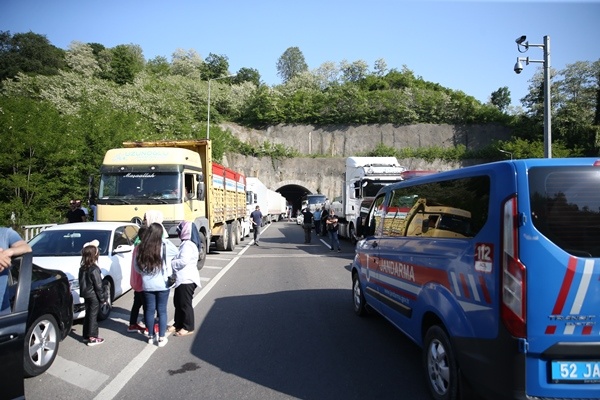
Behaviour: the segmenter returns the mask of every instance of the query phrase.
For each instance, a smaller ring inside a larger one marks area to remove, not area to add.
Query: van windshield
[[[531,215],[534,226],[545,236],[562,249],[572,255],[582,257],[600,257],[600,168],[596,167],[583,168],[579,167],[538,167],[530,169],[529,176]]]

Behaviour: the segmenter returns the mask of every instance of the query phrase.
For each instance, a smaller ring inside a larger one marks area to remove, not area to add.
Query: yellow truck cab
[[[193,221],[205,246],[200,255],[201,264],[212,241],[219,250],[232,250],[244,237],[243,225],[247,224],[245,194],[246,179],[244,175],[213,162],[212,157],[210,140],[178,140],[174,141],[125,142],[123,148],[108,150],[101,167],[101,174],[96,207],[96,220],[101,221],[130,221],[141,224],[146,210],[160,210],[164,217],[163,224],[170,236],[176,236],[176,227],[182,221]]]

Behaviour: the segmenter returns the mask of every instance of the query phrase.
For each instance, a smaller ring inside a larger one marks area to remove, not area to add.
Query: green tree
[[[169,63],[165,56],[157,56],[152,59],[147,61],[146,66],[146,71],[152,74],[160,76],[166,76],[170,74],[170,70],[171,68]]]
[[[279,58],[276,66],[278,75],[282,78],[283,83],[285,83],[300,73],[308,70],[308,66],[305,61],[304,55],[298,47],[289,47]]]
[[[121,85],[133,82],[135,75],[143,70],[145,62],[141,48],[137,45],[119,45],[112,49],[111,72],[111,76],[113,81]]]
[[[15,77],[19,72],[32,75],[36,74],[47,75],[56,75],[58,71],[66,66],[64,51],[52,45],[45,36],[30,32],[11,35],[9,31],[0,31],[0,81],[9,78]]]
[[[240,84],[244,82],[250,82],[259,87],[261,77],[259,71],[255,69],[251,68],[240,68],[237,73],[235,77],[232,78],[232,83],[236,84]]]
[[[342,76],[342,80],[346,82],[357,82],[365,78],[368,72],[368,64],[363,60],[358,60],[350,63],[344,60],[340,64],[340,69]]]
[[[491,94],[490,102],[502,112],[506,111],[511,102],[510,91],[508,87],[504,86],[493,92]]]
[[[229,75],[229,65],[228,58],[223,55],[217,55],[210,52],[206,58],[202,68],[202,76],[205,80],[218,78],[220,77]]]

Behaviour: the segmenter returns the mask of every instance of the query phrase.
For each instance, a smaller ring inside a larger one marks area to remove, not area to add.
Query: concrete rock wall
[[[336,157],[345,157],[359,155],[374,149],[380,144],[398,149],[407,148],[434,147],[450,148],[463,145],[469,150],[473,150],[487,146],[495,140],[510,140],[510,129],[500,125],[447,125],[421,124],[404,126],[389,124],[314,126],[310,125],[278,125],[269,127],[264,130],[254,130],[230,123],[220,125],[223,129],[228,130],[241,141],[257,145],[266,141],[275,144],[279,144],[296,149],[300,154]]]
[[[308,157],[279,160],[268,158],[257,158],[228,153],[223,161],[225,165],[242,172],[247,176],[257,177],[271,189],[276,190],[288,185],[296,185],[301,186],[314,193],[318,192],[326,195],[331,199],[341,194],[346,157],[362,155],[375,148],[381,143],[387,146],[397,148],[439,147],[448,148],[463,145],[468,149],[475,149],[487,146],[494,140],[510,140],[510,129],[495,125],[476,125],[464,126],[427,124],[404,126],[385,124],[350,126],[334,126],[318,127],[307,125],[280,125],[269,127],[264,130],[255,130],[228,123],[220,125],[242,141],[256,145],[267,142],[293,148]],[[479,159],[460,163],[432,162],[412,158],[399,160],[400,164],[410,170],[432,170],[443,171],[480,163]]]

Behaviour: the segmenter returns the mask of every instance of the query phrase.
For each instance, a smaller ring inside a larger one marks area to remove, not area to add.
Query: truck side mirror
[[[198,200],[202,200],[201,201],[205,199],[205,186],[204,182],[199,182],[197,186],[198,196]]]

